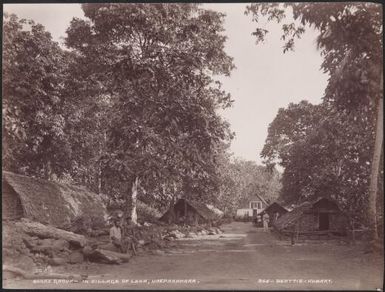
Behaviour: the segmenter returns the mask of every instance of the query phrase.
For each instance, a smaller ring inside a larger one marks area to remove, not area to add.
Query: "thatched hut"
[[[343,212],[341,210],[336,202],[327,198],[320,198],[310,202],[305,202],[300,205],[289,212],[281,216],[273,225],[278,232],[285,234],[310,235],[324,234],[345,235],[349,226],[348,216]]]
[[[262,218],[264,214],[268,214],[269,218],[269,225],[271,225],[283,215],[287,213],[289,211],[277,202],[273,202],[273,203],[269,205],[260,213],[253,219],[254,224],[257,226],[262,226]]]
[[[83,187],[37,179],[5,171],[2,172],[2,220],[17,220],[23,217],[35,221],[57,227],[67,226],[73,219],[82,215],[90,216],[104,220],[107,216],[106,208],[99,196]]]
[[[221,216],[214,211],[209,208],[206,204],[198,202],[194,202],[186,199],[179,199],[174,205],[167,210],[159,220],[170,224],[173,223],[179,224],[182,223],[193,225],[201,224],[206,223],[211,223],[221,218]]]

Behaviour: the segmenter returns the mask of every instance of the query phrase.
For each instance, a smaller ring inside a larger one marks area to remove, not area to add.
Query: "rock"
[[[82,253],[79,251],[75,251],[71,253],[69,257],[69,263],[74,264],[82,263],[84,261],[84,257]]]
[[[215,230],[216,234],[222,234],[223,232],[221,229],[217,228],[213,229]]]
[[[109,264],[120,264],[123,262],[128,262],[131,257],[131,254],[125,254],[99,249],[95,249],[91,255],[90,257],[93,261],[97,262],[101,262]]]
[[[53,245],[54,239],[50,238],[44,238],[46,239],[42,239],[38,241],[38,245],[43,246],[52,247]]]
[[[160,250],[154,250],[151,252],[155,255],[163,255],[166,253],[164,251]]]
[[[3,257],[3,264],[4,264],[9,261],[14,267],[25,269],[30,271],[35,269],[36,267],[36,266],[32,258],[26,255],[21,254],[9,260],[7,259],[6,261]]]
[[[86,257],[84,258],[86,258],[91,255],[94,249],[89,245],[86,245],[83,249],[82,251],[84,256]]]
[[[53,266],[56,266],[65,265],[67,261],[66,260],[66,259],[59,257],[53,257],[48,260],[48,263]]]
[[[144,245],[145,243],[145,241],[143,240],[138,240],[138,244],[140,245]]]
[[[208,235],[209,232],[206,230],[202,230],[201,233],[203,235]]]
[[[106,243],[108,244],[99,245],[98,248],[105,250],[114,251],[112,252],[117,252],[119,251],[117,247],[111,243]]]
[[[189,232],[187,236],[185,237],[190,238],[196,238],[197,236],[197,234],[193,232]]]
[[[59,239],[54,241],[53,242],[53,248],[58,250],[61,251],[69,249],[70,245],[69,242],[63,239]]]
[[[36,222],[30,221],[26,219],[20,220],[22,221],[15,222],[15,226],[22,229],[26,233],[29,235],[47,239],[46,243],[48,244],[50,240],[52,244],[51,238],[60,239],[64,239],[77,246],[83,247],[86,243],[87,240],[84,236],[63,230],[52,226],[46,225]]]
[[[164,236],[166,237],[173,238],[177,238],[176,234],[172,233],[169,233]]]

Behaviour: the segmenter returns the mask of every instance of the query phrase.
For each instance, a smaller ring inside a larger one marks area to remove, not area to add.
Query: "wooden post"
[[[352,228],[352,243],[355,244],[355,232],[354,219],[351,220]]]
[[[187,203],[185,198],[184,200],[184,224],[186,224],[187,216]]]

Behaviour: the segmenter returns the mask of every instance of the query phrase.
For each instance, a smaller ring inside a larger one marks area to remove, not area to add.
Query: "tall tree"
[[[59,176],[67,172],[70,167],[71,149],[65,131],[67,113],[63,112],[62,107],[65,101],[62,91],[64,77],[68,63],[68,56],[51,37],[50,33],[46,31],[42,25],[35,23],[31,20],[19,19],[14,15],[5,14],[3,28],[3,67],[2,71],[3,83],[3,166],[8,170],[50,179],[55,175]]]
[[[194,189],[199,180],[208,178],[214,164],[213,157],[215,144],[230,137],[227,124],[223,122],[216,112],[217,107],[226,107],[230,105],[230,98],[212,78],[213,74],[229,74],[233,66],[231,58],[227,56],[223,50],[225,37],[221,35],[223,15],[218,13],[201,9],[195,4],[87,4],[81,5],[88,20],[74,19],[67,31],[66,44],[77,52],[89,66],[90,75],[100,82],[101,88],[112,102],[111,127],[107,134],[108,153],[105,157],[106,166],[122,180],[130,185],[126,198],[133,220],[136,219],[135,203],[139,187],[150,189],[154,181],[170,183],[168,178],[175,181],[175,173],[181,174],[189,187]]]

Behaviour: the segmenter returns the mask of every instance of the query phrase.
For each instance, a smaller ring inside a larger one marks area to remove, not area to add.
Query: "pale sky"
[[[232,143],[231,150],[237,157],[262,163],[259,155],[263,147],[267,134],[268,125],[272,122],[280,107],[286,107],[291,102],[298,102],[305,99],[314,104],[320,103],[327,84],[327,77],[320,69],[322,58],[316,48],[316,32],[308,29],[301,39],[296,41],[295,52],[288,52],[283,55],[283,43],[280,39],[281,33],[281,24],[261,22],[270,32],[264,44],[255,45],[255,38],[250,34],[255,30],[256,24],[251,21],[251,16],[244,15],[246,3],[228,3],[224,4],[204,4],[204,7],[226,13],[224,28],[228,38],[225,49],[228,54],[234,58],[234,62],[237,67],[229,78],[224,77],[219,79],[223,82],[224,89],[231,93],[232,97],[235,101],[232,108],[227,109],[220,114],[230,122],[232,131],[236,132],[236,137]],[[53,39],[62,43],[65,31],[73,17],[85,18],[80,4],[4,4],[4,12],[14,13],[21,18],[32,19],[36,22],[43,24],[52,35]]]

